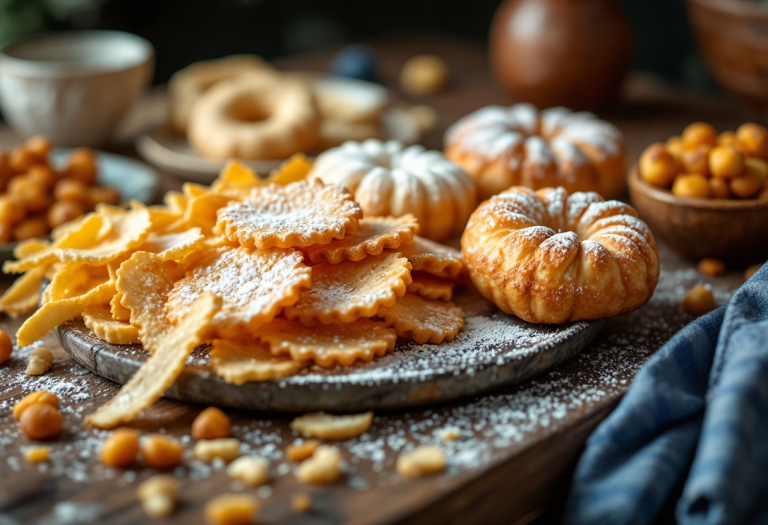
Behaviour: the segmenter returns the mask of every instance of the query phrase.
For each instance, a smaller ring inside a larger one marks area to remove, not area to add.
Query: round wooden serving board
[[[438,403],[485,392],[522,381],[542,373],[574,356],[591,342],[603,325],[603,321],[578,322],[564,325],[533,325],[501,312],[470,289],[457,290],[454,301],[466,311],[466,327],[452,343],[419,345],[400,339],[393,353],[365,364],[327,369],[313,367],[296,376],[277,380],[247,383],[240,386],[227,383],[209,370],[206,347],[197,348],[189,359],[183,373],[165,395],[173,399],[209,405],[268,411],[301,412],[324,410],[340,412],[399,408]],[[127,382],[148,357],[140,345],[112,345],[98,338],[78,319],[55,328],[55,336],[66,352],[78,363],[99,375],[122,384]]]

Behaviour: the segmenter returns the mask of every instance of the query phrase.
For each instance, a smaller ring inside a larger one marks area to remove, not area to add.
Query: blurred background
[[[128,31],[145,37],[155,46],[157,60],[153,83],[165,83],[173,73],[192,62],[237,53],[255,53],[270,59],[328,46],[400,35],[438,33],[486,43],[493,14],[501,2],[495,0],[0,0],[0,43],[21,35],[47,30],[100,28]],[[619,0],[632,23],[635,34],[634,70],[655,74],[674,84],[713,91],[718,89],[708,74],[698,53],[686,12],[684,0]]]

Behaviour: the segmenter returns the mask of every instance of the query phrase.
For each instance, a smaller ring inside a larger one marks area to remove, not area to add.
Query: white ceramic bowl
[[[149,41],[132,34],[115,31],[77,31],[39,34],[11,41],[0,48],[0,107],[6,119],[19,134],[26,137],[36,134],[46,134],[57,146],[99,146],[108,141],[118,123],[148,84],[152,76],[154,64],[154,51]]]

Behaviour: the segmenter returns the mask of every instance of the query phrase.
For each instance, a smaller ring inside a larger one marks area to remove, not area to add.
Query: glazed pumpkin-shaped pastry
[[[579,192],[570,194],[563,188],[546,188],[535,192],[527,187],[513,187],[483,203],[471,216],[461,240],[463,258],[471,281],[482,295],[492,301],[502,310],[534,323],[555,323],[611,317],[631,312],[646,303],[654,292],[659,276],[658,248],[651,232],[632,207],[619,201],[605,201],[595,192]]]
[[[595,191],[608,198],[621,196],[625,186],[626,158],[622,135],[617,128],[587,112],[574,112],[561,106],[539,112],[532,104],[522,103],[510,107],[488,106],[463,117],[446,131],[444,148],[446,157],[460,165],[476,181],[479,199],[483,200],[514,185],[522,185],[533,189],[562,186],[569,191]]]
[[[365,216],[399,216],[409,213],[416,217],[420,226],[419,235],[438,241],[460,234],[476,203],[475,183],[460,167],[449,161],[438,151],[429,151],[418,145],[407,147],[396,141],[383,142],[374,138],[361,142],[349,141],[318,156],[308,176],[310,180],[319,179],[328,184],[342,184],[350,190],[363,209]]]

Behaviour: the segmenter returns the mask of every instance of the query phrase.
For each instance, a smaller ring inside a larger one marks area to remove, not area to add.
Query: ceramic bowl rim
[[[4,75],[38,78],[60,79],[97,76],[127,71],[140,67],[154,60],[154,48],[150,42],[142,37],[128,32],[112,30],[79,30],[75,31],[55,31],[30,34],[11,40],[0,46],[0,69]],[[133,47],[137,57],[111,64],[85,62],[69,62],[53,60],[33,60],[14,56],[9,52],[15,47],[38,41],[75,41],[89,39],[99,39]]]

